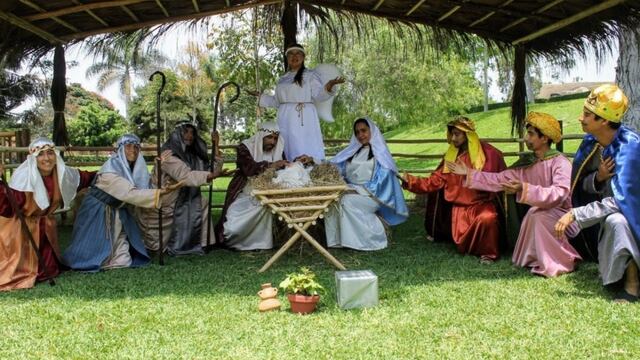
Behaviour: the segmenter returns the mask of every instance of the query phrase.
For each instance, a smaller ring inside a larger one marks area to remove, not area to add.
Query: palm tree
[[[144,38],[143,30],[139,30],[140,35],[117,38],[101,38],[90,40],[87,45],[94,58],[99,60],[88,67],[86,74],[87,78],[98,77],[98,90],[101,91],[115,83],[119,84],[120,92],[125,102],[125,116],[132,96],[133,82],[136,77],[147,77],[167,61],[166,57],[156,49],[147,48],[145,52],[140,41]]]

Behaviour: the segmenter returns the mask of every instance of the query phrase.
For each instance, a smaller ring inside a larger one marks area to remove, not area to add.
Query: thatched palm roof
[[[583,51],[594,43],[599,43],[617,32],[618,26],[636,22],[640,7],[640,0],[589,0],[585,1],[565,0],[299,0],[301,6],[335,10],[343,14],[367,14],[403,23],[427,25],[443,34],[463,35],[475,34],[501,47],[524,44],[528,52],[548,55],[575,50]],[[39,0],[3,0],[0,4],[0,52],[28,53],[46,50],[59,43],[72,43],[93,35],[118,32],[126,32],[156,25],[192,20],[263,4],[281,4],[282,0]]]

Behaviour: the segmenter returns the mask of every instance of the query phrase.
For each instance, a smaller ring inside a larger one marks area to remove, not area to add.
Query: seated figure
[[[283,159],[284,141],[279,135],[279,129],[276,123],[268,123],[258,124],[258,130],[254,136],[242,142],[237,149],[237,169],[228,187],[221,217],[215,227],[216,241],[218,245],[237,250],[264,250],[273,248],[272,223],[272,213],[264,208],[256,198],[251,195],[251,189],[247,177],[260,175],[269,168],[274,168],[278,169],[284,167],[288,162]]]
[[[29,156],[15,171],[8,186],[4,183],[0,189],[0,291],[30,288],[38,281],[43,281],[57,276],[60,272],[61,258],[58,244],[57,222],[53,212],[61,208],[68,209],[78,190],[86,188],[94,178],[96,172],[87,172],[66,166],[53,142],[45,138],[38,138],[29,145]],[[28,235],[24,230],[21,217],[25,219]],[[0,175],[4,175],[4,167],[0,162]],[[33,238],[34,244],[30,241],[29,236]]]
[[[529,156],[529,165],[494,173],[485,172],[470,168],[461,162],[447,162],[446,165],[453,173],[466,176],[464,186],[473,189],[496,192],[503,191],[509,194],[516,194],[516,201],[531,206],[523,220],[511,261],[517,266],[531,268],[532,273],[548,277],[552,277],[573,271],[581,257],[567,240],[577,234],[578,229],[575,225],[567,228],[561,237],[556,237],[554,231],[554,223],[571,208],[570,187],[571,164],[569,160],[556,150],[551,148],[551,144],[559,142],[562,136],[559,122],[550,114],[530,112],[525,119],[527,132],[525,136],[526,147],[534,152]]]
[[[360,118],[354,122],[354,133],[347,148],[336,155],[331,162],[337,165],[353,192],[342,195],[338,207],[332,207],[325,218],[325,226],[328,247],[345,247],[360,250],[379,250],[387,247],[387,237],[383,221],[389,225],[397,225],[407,220],[408,212],[400,184],[396,178],[397,168],[380,130],[372,121],[366,118]]]
[[[203,248],[207,246],[207,227],[210,215],[208,199],[202,196],[200,186],[209,183],[221,173],[223,162],[221,156],[214,159],[214,171],[209,171],[209,158],[205,141],[198,134],[196,127],[188,122],[180,122],[176,127],[162,147],[163,153],[170,151],[170,156],[164,156],[161,163],[162,173],[161,187],[172,187],[180,185],[180,189],[163,197],[161,206],[163,233],[163,250],[172,256],[179,255],[204,254]],[[158,210],[139,208],[140,227],[143,232],[143,240],[148,250],[157,251],[159,246]],[[157,188],[158,169],[154,166],[150,188]]]
[[[447,124],[447,138],[449,147],[441,163],[429,177],[422,178],[405,173],[403,187],[413,193],[434,195],[427,205],[425,223],[426,232],[435,239],[450,238],[455,244],[459,253],[479,256],[482,263],[491,263],[499,257],[499,244],[500,232],[494,194],[488,192],[463,187],[464,177],[450,172],[444,165],[445,161],[454,161],[462,163],[469,167],[486,172],[498,172],[506,169],[502,153],[491,145],[480,140],[474,122],[468,118],[459,116]]]
[[[559,235],[573,224],[578,224],[582,233],[593,227],[600,227],[596,233],[598,266],[603,285],[616,289],[616,285],[622,286],[613,298],[617,302],[636,302],[640,295],[640,275],[638,271],[640,264],[640,217],[638,216],[640,207],[640,185],[636,173],[640,167],[640,134],[621,123],[622,118],[629,106],[629,100],[620,88],[615,85],[605,84],[593,90],[585,101],[582,114],[579,120],[586,134],[576,154],[574,161],[574,179],[573,184],[574,198],[584,202],[577,201],[573,204],[574,208],[560,219],[556,225],[556,230]]]
[[[149,173],[140,151],[140,140],[136,135],[129,134],[121,137],[117,143],[117,150],[99,170],[94,183],[87,193],[77,214],[72,234],[72,241],[63,256],[67,265],[74,270],[87,271],[98,271],[102,269],[143,266],[149,263],[150,259],[143,244],[141,234],[134,215],[134,207],[158,208],[160,204],[160,190],[149,189]]]

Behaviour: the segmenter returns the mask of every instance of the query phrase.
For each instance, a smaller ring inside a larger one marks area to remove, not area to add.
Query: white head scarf
[[[105,163],[98,172],[98,174],[107,173],[113,173],[126,179],[138,189],[149,189],[150,176],[145,162],[141,152],[138,155],[132,172],[125,154],[125,145],[129,144],[140,145],[140,140],[136,135],[130,134],[125,134],[117,141],[117,149]]]
[[[271,134],[279,134],[279,127],[275,122],[257,123],[257,131],[254,136],[242,142],[247,148],[256,162],[265,161],[272,162],[282,160],[282,156],[284,149],[284,139],[279,135],[276,146],[269,152],[263,152],[263,138]]]
[[[369,126],[371,137],[369,144],[376,160],[381,166],[390,170],[396,173],[398,172],[397,167],[393,159],[381,132],[374,122],[367,117],[363,117]],[[352,157],[362,146],[354,134],[353,133],[349,145],[330,160],[333,163],[341,163]]]
[[[43,137],[34,140],[29,146],[29,154],[26,161],[19,166],[11,177],[10,187],[19,191],[33,193],[33,198],[37,205],[41,210],[45,210],[50,206],[49,197],[41,175],[37,166],[37,157],[42,151],[53,149],[56,156],[56,170],[58,183],[63,201],[63,209],[69,208],[72,201],[75,197],[80,181],[79,171],[74,168],[66,167],[64,162],[59,152],[52,141]]]

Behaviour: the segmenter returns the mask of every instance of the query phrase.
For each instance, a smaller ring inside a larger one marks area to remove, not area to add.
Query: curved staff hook
[[[153,81],[155,75],[161,75],[161,84],[156,96],[156,112],[157,152],[156,166],[157,178],[157,190],[161,192],[162,186],[161,150],[161,144],[160,142],[162,130],[160,124],[161,124],[160,109],[160,97],[166,83],[166,79],[165,74],[160,71],[156,71],[150,76],[149,81]],[[163,252],[164,248],[163,239],[163,226],[162,205],[158,210],[159,239],[158,258],[160,265],[164,265]]]
[[[230,99],[229,103],[231,103],[238,99],[240,92],[240,86],[236,83],[232,81],[229,81],[224,83],[218,88],[214,102],[214,116],[212,130],[212,134],[216,135],[217,129],[218,108],[221,92],[228,86],[232,85],[236,88],[236,93],[233,98]],[[212,199],[213,185],[213,180],[209,185],[208,201],[209,211],[207,222],[207,249],[209,249],[211,245],[211,209],[213,198]],[[212,146],[210,164],[210,171],[213,172],[214,170],[215,155],[217,154],[217,149],[218,145],[212,137]]]

